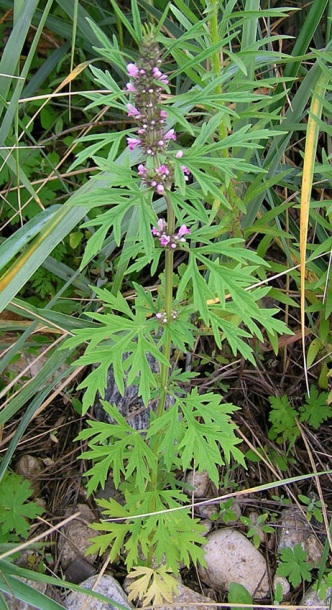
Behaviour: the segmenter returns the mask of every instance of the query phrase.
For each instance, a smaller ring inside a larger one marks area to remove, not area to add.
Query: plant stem
[[[160,398],[155,412],[157,418],[161,416],[165,410],[168,387],[168,379],[170,366],[171,346],[171,338],[166,325],[164,329],[163,355],[170,365],[161,364],[160,369]],[[171,320],[172,316],[173,292],[173,274],[174,250],[170,248],[166,248],[165,253],[165,312],[168,324]],[[151,473],[151,480],[148,486],[149,490],[157,490],[160,478],[161,466],[160,461],[157,454],[160,441],[159,436],[155,435],[151,441],[151,448],[156,456],[156,464],[155,468]],[[167,226],[168,234],[173,235],[175,228],[175,220],[174,211],[168,196],[165,193],[165,198],[167,206]],[[151,547],[148,554],[148,565],[152,565],[153,551],[153,547]],[[155,510],[155,506],[150,510]]]
[[[174,249],[166,249],[165,254],[165,313],[169,324],[171,321],[172,315],[173,293],[173,273],[174,253]],[[157,417],[160,417],[164,411],[166,403],[168,380],[169,370],[169,366],[161,363],[160,374],[161,386],[160,397],[156,412]],[[165,197],[167,205],[167,229],[169,234],[172,235],[175,229],[175,221],[174,212],[169,198],[166,193]],[[171,339],[166,326],[164,330],[164,334],[163,355],[170,364],[171,344]]]
[[[210,29],[211,41],[212,45],[218,43],[219,37],[218,11],[220,2],[217,0],[210,0],[211,11],[210,22],[209,21]],[[216,50],[212,55],[212,70],[215,77],[219,78],[221,74],[222,65],[222,61],[220,51]],[[221,120],[218,130],[220,139],[226,138],[227,134],[227,129],[225,123]],[[215,92],[218,96],[222,94],[222,87],[220,82],[215,85]],[[227,149],[221,151],[222,157],[229,157]]]

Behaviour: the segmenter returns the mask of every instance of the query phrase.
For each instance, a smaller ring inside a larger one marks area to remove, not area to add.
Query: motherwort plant
[[[232,157],[233,146],[247,151],[257,142],[271,136],[271,131],[239,129],[220,140],[220,125],[237,115],[210,86],[203,96],[199,86],[173,96],[155,34],[150,32],[143,36],[137,61],[119,63],[129,78],[125,88],[120,88],[110,74],[93,68],[94,77],[112,93],[91,95],[92,105],[105,104],[125,112],[134,129],[126,129],[109,137],[110,148],[107,159],[92,155],[103,174],[105,187],[95,194],[98,212],[84,224],[95,229],[87,247],[86,258],[96,255],[107,234],[118,248],[114,276],[107,286],[94,289],[100,305],[99,311],[86,313],[93,320],[66,342],[70,347],[85,344],[85,352],[76,363],[95,366],[80,386],[85,389],[83,402],[85,411],[92,405],[96,394],[104,395],[108,370],[112,365],[118,390],[123,394],[126,386],[134,385],[145,406],[153,404],[148,427],[134,430],[114,405],[101,401],[114,424],[91,421],[78,438],[88,441],[88,450],[81,456],[92,461],[92,466],[87,473],[89,494],[104,485],[109,473],[123,494],[122,505],[113,498],[99,501],[105,518],[93,528],[101,533],[92,542],[92,550],[102,553],[109,550],[111,562],[124,555],[128,569],[144,570],[159,569],[177,573],[180,565],[203,562],[203,527],[193,515],[183,488],[183,472],[187,469],[207,470],[212,481],[218,486],[221,466],[233,461],[245,465],[232,416],[237,407],[224,402],[220,391],[201,394],[195,385],[196,372],[185,366],[175,366],[174,353],[181,364],[190,354],[200,336],[209,337],[215,348],[256,363],[249,339],[255,336],[261,342],[267,337],[275,344],[276,334],[288,331],[283,323],[274,317],[278,310],[265,309],[261,301],[270,289],[259,282],[268,265],[237,236],[233,236],[229,222],[231,206],[241,209],[241,201],[236,196],[236,185],[242,174],[258,171],[257,166],[245,159]],[[122,285],[135,274],[139,281],[131,281],[131,293],[126,299]],[[119,149],[125,138],[128,146],[119,156]],[[156,361],[158,372],[150,367],[151,357]],[[227,200],[231,190],[232,204]]]

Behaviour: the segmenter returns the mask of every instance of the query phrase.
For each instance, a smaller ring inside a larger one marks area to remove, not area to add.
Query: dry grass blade
[[[322,74],[314,90],[310,110],[308,122],[305,148],[302,181],[301,199],[300,232],[300,266],[301,280],[300,285],[301,297],[301,320],[303,355],[304,368],[308,395],[310,394],[306,363],[305,336],[306,336],[305,325],[305,285],[306,263],[306,254],[309,214],[312,187],[315,161],[319,130],[318,122],[321,116],[322,110],[322,98],[324,98],[327,84],[327,78],[325,74]]]

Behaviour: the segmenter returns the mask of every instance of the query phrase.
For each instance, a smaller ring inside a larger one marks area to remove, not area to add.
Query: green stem
[[[155,412],[158,419],[163,414],[166,406],[166,401],[168,390],[168,384],[169,370],[171,351],[171,337],[166,326],[164,332],[163,354],[169,365],[161,364],[160,369],[160,398]],[[165,250],[165,312],[168,323],[172,317],[173,293],[173,274],[174,250],[170,248]],[[160,472],[161,474],[160,462],[158,458],[158,449],[160,442],[159,436],[155,435],[151,441],[151,448],[156,456],[156,464],[155,468],[151,473],[151,480],[148,486],[149,490],[156,490],[160,481]],[[169,235],[173,234],[175,230],[175,218],[173,209],[169,197],[165,193],[165,198],[167,205],[167,230]],[[153,554],[153,548],[151,548],[148,555],[148,565],[151,565]],[[154,506],[151,510],[155,510]]]
[[[211,11],[210,22],[209,21],[211,39],[211,43],[214,44],[218,43],[219,37],[218,8],[219,9],[220,0],[210,0]],[[222,64],[221,51],[215,50],[212,56],[212,70],[215,77],[219,78],[221,74]],[[219,125],[219,136],[221,140],[227,136],[227,129],[225,124],[222,120]],[[215,87],[215,92],[218,96],[222,94],[222,87],[220,81]],[[228,152],[225,148],[221,154],[225,157],[229,157]]]
[[[168,323],[171,322],[172,316],[173,294],[173,275],[174,253],[174,249],[166,249],[165,254],[165,312]],[[156,416],[159,417],[163,414],[166,404],[168,385],[169,367],[165,364],[161,364],[160,373],[160,379],[161,385],[159,402],[156,411]],[[169,197],[165,193],[165,197],[167,205],[167,230],[169,235],[173,234],[175,230],[175,221],[174,212]],[[171,340],[170,335],[166,327],[164,331],[163,355],[170,364],[171,344]]]

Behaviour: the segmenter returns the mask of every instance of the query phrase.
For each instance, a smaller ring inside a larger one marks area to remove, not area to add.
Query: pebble
[[[15,468],[15,472],[23,477],[29,481],[32,488],[35,496],[39,494],[41,486],[39,478],[41,473],[44,468],[43,463],[41,459],[29,454],[25,454],[20,457],[16,463]]]
[[[301,544],[302,548],[307,552],[307,561],[314,566],[318,566],[322,558],[323,549],[323,545],[314,533],[312,527],[300,510],[296,507],[283,510],[281,517],[278,530],[279,531],[277,549],[279,553],[281,549],[286,547],[294,549],[297,544]]]
[[[91,529],[88,525],[96,520],[94,514],[88,506],[84,504],[78,504],[77,506],[68,508],[65,512],[64,518],[78,511],[81,513],[79,517],[73,520],[64,528],[60,532],[58,543],[58,550],[60,557],[61,567],[66,570],[72,562],[80,558],[84,559],[92,564],[97,557],[97,553],[92,554],[86,556],[85,552],[91,544],[90,539],[97,536],[98,532]]]
[[[109,599],[108,603],[82,593],[75,591],[73,591],[67,595],[63,602],[64,606],[69,610],[82,610],[82,608],[86,608],[88,610],[118,610],[118,607],[112,604],[113,601],[131,610],[133,607],[129,602],[127,597],[117,580],[107,573],[102,576],[93,576],[82,582],[80,586],[86,589],[92,589],[97,593],[101,594]]]
[[[180,584],[177,591],[173,596],[172,601],[172,605],[171,610],[211,610],[211,599],[197,592],[196,592],[182,584]],[[170,610],[170,605],[164,607],[162,606],[158,606],[158,610]]]
[[[194,497],[199,498],[204,497],[208,488],[210,481],[209,476],[207,471],[198,472],[192,471],[187,474],[186,480],[187,484],[194,489],[190,490],[191,489],[187,490],[188,495],[191,495],[193,493]]]
[[[269,583],[267,573],[267,567],[265,559],[249,540],[241,533],[231,528],[223,528],[210,533],[206,538],[207,542],[204,546],[204,553],[207,566],[205,567],[199,566],[199,575],[204,582],[212,587],[219,587],[228,590],[231,582],[233,582],[243,585],[254,598],[259,599],[263,598],[269,591]]]
[[[310,587],[305,594],[302,601],[301,600],[301,605],[312,608],[312,610],[321,610],[323,605],[330,609],[330,605],[332,596],[332,588],[327,588],[325,598],[320,599],[314,587]]]
[[[276,591],[277,585],[281,585],[282,594],[283,598],[287,596],[290,591],[290,585],[287,579],[282,576],[278,575],[275,575],[273,579],[273,590]]]

